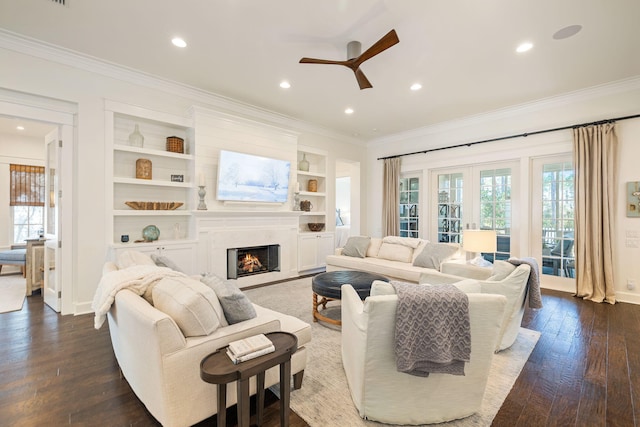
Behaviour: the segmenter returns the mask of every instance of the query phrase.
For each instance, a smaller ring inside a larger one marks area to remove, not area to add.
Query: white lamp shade
[[[497,235],[495,230],[475,230],[465,229],[463,232],[463,247],[465,251],[472,252],[495,252],[497,249]]]

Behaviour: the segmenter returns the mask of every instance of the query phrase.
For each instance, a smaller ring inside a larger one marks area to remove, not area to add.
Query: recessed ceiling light
[[[351,108],[347,108],[346,110],[345,108],[345,114],[353,114],[354,112],[355,111]]]
[[[173,45],[177,46],[178,47],[183,48],[187,46],[187,44],[183,39],[179,37],[176,37],[171,40]]]
[[[559,30],[553,34],[553,39],[559,40],[568,38],[573,36],[583,29],[581,25],[570,25]]]
[[[533,44],[529,42],[524,42],[517,47],[516,52],[521,53],[528,51],[533,47]]]
[[[282,81],[279,86],[284,89],[287,89],[291,87],[290,83],[287,81]]]
[[[422,87],[423,86],[419,83],[413,83],[410,88],[412,91],[416,91],[421,89]]]
[[[16,129],[21,131],[26,129],[23,127],[25,126],[18,125],[16,128]]]

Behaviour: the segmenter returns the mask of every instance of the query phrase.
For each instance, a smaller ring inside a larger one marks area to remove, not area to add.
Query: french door
[[[518,204],[518,197],[513,197],[519,187],[518,172],[518,162],[503,162],[472,166],[434,170],[431,174],[432,192],[430,230],[430,241],[462,243],[462,233],[464,228],[491,230],[497,230],[497,252],[482,254],[485,259],[492,262],[496,259],[508,259],[516,245],[517,235],[514,231],[517,227],[517,217],[512,215]]]

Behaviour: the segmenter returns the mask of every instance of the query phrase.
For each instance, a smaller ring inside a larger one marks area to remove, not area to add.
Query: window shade
[[[45,200],[45,168],[40,166],[20,165],[10,164],[10,206],[44,206]]]

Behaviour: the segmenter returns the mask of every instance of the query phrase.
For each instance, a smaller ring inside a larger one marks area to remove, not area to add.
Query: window
[[[438,185],[438,212],[437,216],[438,226],[438,242],[451,242],[460,243],[462,228],[461,223],[463,216],[462,203],[463,205],[463,184],[464,182],[463,173],[447,173],[443,174],[439,174],[437,179]]]
[[[410,178],[400,178],[400,203],[399,207],[400,231],[399,236],[404,237],[419,237],[419,177],[412,177]]]
[[[574,244],[574,212],[575,204],[574,175],[573,163],[567,162],[545,163],[542,167],[542,259],[543,263],[542,270],[543,274],[564,277],[574,277],[575,269]]]
[[[14,236],[13,235],[14,243],[22,243],[28,238],[37,237],[43,228],[44,220],[45,188],[45,172],[44,167],[35,166],[10,164],[10,205],[12,209]]]

